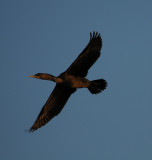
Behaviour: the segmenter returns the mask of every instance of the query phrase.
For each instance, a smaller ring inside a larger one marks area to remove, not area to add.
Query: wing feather
[[[94,34],[90,33],[90,40],[88,44],[84,50],[82,52],[77,58],[66,71],[67,74],[70,74],[76,76],[85,77],[87,74],[89,69],[96,61],[99,57],[100,56],[100,52],[102,45],[102,40],[100,34],[98,32],[94,32],[92,33]]]
[[[71,95],[73,93],[77,90],[76,89],[68,88],[63,86],[59,84],[58,83],[49,97],[47,101],[42,109],[33,125],[29,130],[29,132],[32,132],[36,130],[41,127],[47,123],[54,117],[60,113],[67,101]]]

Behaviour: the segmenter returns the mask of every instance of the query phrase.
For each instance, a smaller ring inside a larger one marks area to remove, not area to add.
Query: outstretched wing
[[[67,101],[71,95],[73,93],[77,90],[76,89],[68,88],[63,86],[59,84],[57,84],[47,101],[42,109],[33,125],[29,130],[29,132],[32,132],[36,130],[44,125],[49,122],[52,118],[60,113]]]
[[[102,40],[100,34],[98,32],[94,32],[92,33],[94,34],[90,33],[90,40],[88,44],[84,50],[82,52],[77,58],[66,71],[67,74],[70,74],[76,76],[85,77],[87,74],[89,69],[96,61],[99,57],[100,56],[100,52],[102,45]]]

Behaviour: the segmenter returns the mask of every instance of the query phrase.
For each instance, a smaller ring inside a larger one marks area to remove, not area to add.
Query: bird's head
[[[38,73],[36,74],[28,77],[30,77],[40,79],[40,77],[43,77],[41,76],[42,74],[43,73]]]
[[[52,76],[52,75],[45,73],[38,73],[36,74],[28,77],[30,77],[44,80],[50,80]]]
[[[54,76],[50,74],[44,73],[38,73],[36,74],[28,77],[30,77],[44,80],[48,80],[53,81],[59,83],[63,82],[62,81],[61,79]]]

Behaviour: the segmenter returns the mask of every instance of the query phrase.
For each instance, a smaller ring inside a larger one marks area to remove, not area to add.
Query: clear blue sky
[[[1,109],[0,118],[0,160],[34,160],[50,159],[53,160],[152,160],[152,99],[151,95],[152,85],[152,74],[151,70],[152,66],[152,1],[148,0],[95,0],[91,1],[87,0],[75,1],[67,0],[63,1],[43,0],[0,0],[0,105]],[[45,126],[32,134],[24,132],[24,129],[28,129],[32,125],[55,85],[53,82],[43,81],[30,78],[27,76],[42,72],[57,75],[66,70],[88,43],[89,39],[89,32],[97,31],[101,34],[103,41],[103,47],[101,51],[101,56],[95,65],[90,69],[87,77],[91,80],[101,78],[108,80],[108,88],[102,94],[96,95],[91,95],[87,89],[78,90],[69,100],[60,115],[55,118]]]

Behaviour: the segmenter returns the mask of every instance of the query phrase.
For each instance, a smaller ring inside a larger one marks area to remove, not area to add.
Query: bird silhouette
[[[32,132],[43,126],[47,123],[54,117],[60,113],[69,98],[77,89],[78,88],[88,88],[89,91],[93,94],[97,94],[104,90],[107,86],[107,82],[103,79],[100,79],[91,81],[86,78],[89,69],[96,61],[99,58],[102,45],[102,40],[100,34],[97,32],[92,32],[94,33],[90,33],[90,40],[87,46],[65,72],[61,73],[60,75],[56,77],[50,74],[44,73],[38,73],[32,76],[28,76],[35,78],[44,80],[48,80],[56,82],[56,85],[53,91],[49,97],[47,101],[40,112],[36,120],[32,126],[32,127],[27,131]]]

